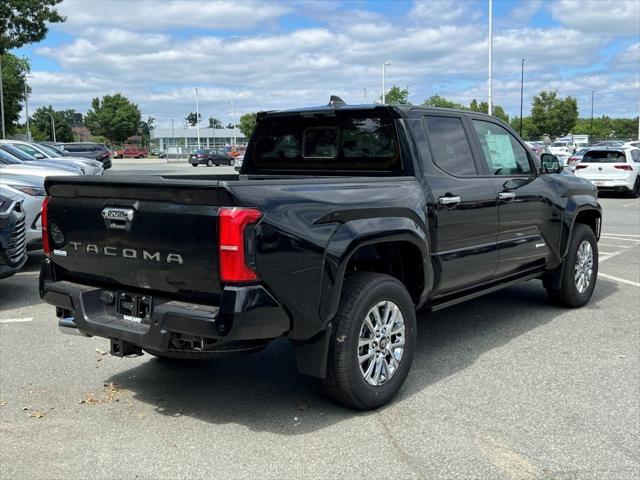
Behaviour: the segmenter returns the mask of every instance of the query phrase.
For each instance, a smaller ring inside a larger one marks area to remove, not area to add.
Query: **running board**
[[[540,278],[543,274],[543,272],[537,272],[532,274],[531,274],[508,281],[496,284],[488,288],[470,293],[441,303],[437,303],[431,306],[430,311],[436,311],[482,296],[502,289],[524,281]]]

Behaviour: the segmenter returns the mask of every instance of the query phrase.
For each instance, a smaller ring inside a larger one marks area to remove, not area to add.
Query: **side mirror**
[[[558,157],[552,154],[548,153],[544,153],[541,155],[542,171],[544,173],[562,173],[563,168]]]
[[[44,159],[47,158],[43,155],[45,154],[40,153],[36,153],[32,156],[34,156],[34,158],[39,159]]]

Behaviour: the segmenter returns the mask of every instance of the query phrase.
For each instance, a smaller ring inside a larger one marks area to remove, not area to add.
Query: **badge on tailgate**
[[[105,207],[102,211],[101,214],[105,222],[107,229],[125,230],[129,232],[134,215],[134,208]]]

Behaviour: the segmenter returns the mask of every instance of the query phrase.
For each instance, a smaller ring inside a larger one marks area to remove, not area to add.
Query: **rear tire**
[[[335,329],[330,342],[326,377],[323,381],[324,390],[333,400],[344,405],[363,410],[373,409],[388,403],[399,391],[409,372],[415,351],[416,331],[416,320],[413,302],[403,284],[389,275],[365,272],[356,272],[345,279],[339,308],[334,321]]]
[[[631,191],[631,197],[634,198],[640,198],[640,176],[638,176],[635,181],[633,189]]]
[[[229,162],[229,166],[233,166],[235,165],[235,161],[234,159],[230,159]]]
[[[550,299],[559,306],[574,308],[583,306],[590,300],[596,285],[598,270],[598,246],[594,232],[589,226],[582,224],[576,224],[573,230],[567,254],[563,262],[558,268],[562,270],[562,281],[560,289],[556,289],[547,284],[545,286]]]
[[[192,164],[193,167],[197,167],[199,165],[197,164]]]
[[[210,158],[208,161],[207,159],[207,165],[208,167],[212,167],[213,166],[213,162]]]

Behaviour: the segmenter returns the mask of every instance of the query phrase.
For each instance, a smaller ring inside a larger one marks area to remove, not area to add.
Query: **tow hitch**
[[[121,339],[113,339],[112,337],[110,345],[110,351],[111,355],[119,357],[125,357],[130,358],[139,356],[143,355],[142,349],[140,347],[125,341]]]

